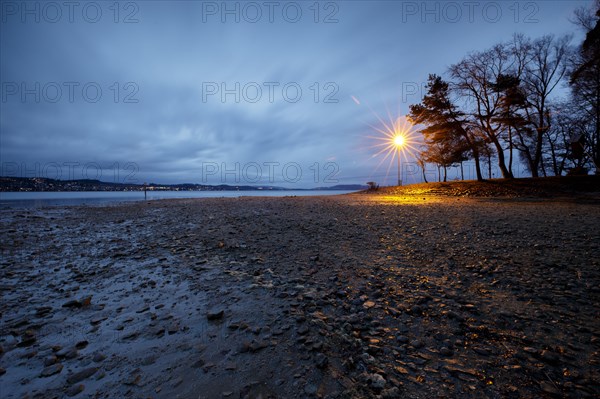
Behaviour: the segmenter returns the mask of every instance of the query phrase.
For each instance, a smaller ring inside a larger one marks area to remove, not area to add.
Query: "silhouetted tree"
[[[499,168],[504,178],[512,178],[513,176],[506,166],[504,150],[502,143],[502,135],[507,126],[496,117],[501,113],[501,105],[502,95],[494,86],[500,76],[510,74],[509,52],[504,44],[499,44],[488,50],[471,53],[460,62],[450,67],[450,71],[456,90],[465,97],[465,112],[468,116],[473,129],[477,129],[485,135],[486,140],[494,146]]]
[[[531,146],[532,152],[532,158],[528,160],[533,178],[539,176],[540,171],[546,175],[542,164],[543,160],[544,140],[552,122],[549,111],[551,105],[549,99],[550,95],[565,76],[567,64],[566,60],[570,52],[569,47],[570,36],[566,36],[556,39],[551,35],[547,35],[533,41],[529,47],[530,56],[525,68],[522,79],[524,91],[526,96],[525,119],[529,121],[533,129],[533,133]]]
[[[600,174],[600,1],[596,1],[595,13],[581,9],[576,14],[580,25],[587,30],[586,37],[580,48],[574,63],[570,79],[573,101],[583,110],[588,127],[585,134],[586,146],[596,167],[596,174]]]
[[[423,159],[429,162],[433,162],[445,168],[466,159],[466,153],[470,152],[475,161],[477,179],[482,181],[479,156],[480,139],[474,135],[469,127],[464,115],[450,99],[449,85],[439,76],[433,74],[428,77],[427,93],[420,104],[411,105],[409,116],[413,123],[426,126],[420,131],[424,136],[427,148],[423,153]]]
[[[447,169],[458,164],[466,159],[465,156],[465,147],[461,147],[448,141],[429,142],[426,138],[426,149],[419,154],[425,163],[433,163],[443,170],[443,181],[447,182]]]
[[[574,121],[573,116],[581,116],[581,112],[573,112],[573,108],[553,99],[556,89],[568,74],[568,61],[573,55],[569,35],[557,38],[550,34],[533,40],[519,34],[514,35],[512,41],[498,44],[487,50],[473,52],[449,68],[450,79],[446,82],[436,75],[430,75],[427,92],[421,103],[410,107],[411,120],[426,126],[422,131],[426,144],[437,147],[428,152],[434,154],[443,149],[450,153],[444,155],[443,163],[457,155],[455,148],[467,145],[467,153],[475,158],[478,180],[481,176],[480,157],[488,160],[488,175],[492,175],[490,161],[495,158],[503,178],[513,178],[514,152],[518,153],[519,159],[535,177],[549,173],[562,174],[570,164],[579,165],[576,148],[584,145],[600,172],[600,54],[600,0],[596,0],[599,10],[594,18],[580,10],[578,17],[588,33],[570,75],[574,102],[587,113],[582,120]],[[573,126],[566,124],[567,118],[561,109],[566,106]],[[581,129],[583,120],[587,123],[588,129]],[[441,157],[429,154],[430,159]]]
[[[499,108],[498,115],[493,119],[506,126],[505,138],[508,143],[509,158],[508,165],[509,174],[513,174],[512,170],[514,149],[525,152],[526,159],[533,165],[533,159],[529,150],[528,146],[524,145],[524,137],[531,136],[530,122],[523,117],[522,112],[526,105],[527,100],[521,85],[520,79],[515,75],[506,75],[500,74],[495,82],[492,86],[500,95]]]
[[[425,183],[429,183],[428,182],[426,174],[426,163],[427,163],[423,154],[423,150],[416,154],[416,162],[420,169],[421,169],[423,178]]]

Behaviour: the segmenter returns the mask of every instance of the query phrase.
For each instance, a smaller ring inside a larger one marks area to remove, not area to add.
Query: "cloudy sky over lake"
[[[583,34],[569,21],[575,8],[592,5],[592,1],[431,2],[412,1],[262,2],[141,1],[125,2],[2,2],[0,31],[2,96],[0,106],[0,152],[3,175],[72,178],[98,178],[105,181],[175,183],[269,184],[296,188],[376,181],[392,185],[397,177],[394,163],[377,155],[375,127],[407,113],[409,104],[419,103],[429,73],[442,74],[470,51],[485,49],[520,32],[534,38],[546,34],[574,34],[573,43],[580,43]],[[405,166],[405,181],[416,181],[421,174],[410,175],[411,166]]]

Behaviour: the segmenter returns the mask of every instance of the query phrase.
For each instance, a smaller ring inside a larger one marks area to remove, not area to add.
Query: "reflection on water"
[[[135,201],[141,201],[145,200],[143,191],[135,192],[0,192],[0,207],[34,207],[68,205],[102,205],[112,203]],[[266,196],[271,197],[328,195],[345,194],[353,191],[321,190],[258,190],[254,191],[147,191],[147,200],[182,198],[234,198],[244,196]]]

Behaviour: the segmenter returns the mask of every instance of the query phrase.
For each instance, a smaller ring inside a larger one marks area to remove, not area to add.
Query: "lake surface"
[[[121,192],[101,191],[99,192],[0,192],[0,207],[31,207],[77,205],[100,205],[134,201],[144,201],[144,193],[140,191]],[[147,191],[147,200],[171,199],[176,198],[234,198],[244,196],[266,196],[270,197],[301,196],[333,195],[350,193],[354,191],[323,190],[258,190],[254,191]]]

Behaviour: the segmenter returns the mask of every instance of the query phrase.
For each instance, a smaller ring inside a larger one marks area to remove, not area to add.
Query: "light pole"
[[[393,143],[396,147],[397,151],[397,155],[398,177],[398,186],[402,186],[401,166],[400,161],[401,149],[405,143],[405,139],[403,135],[399,134],[393,138]]]

